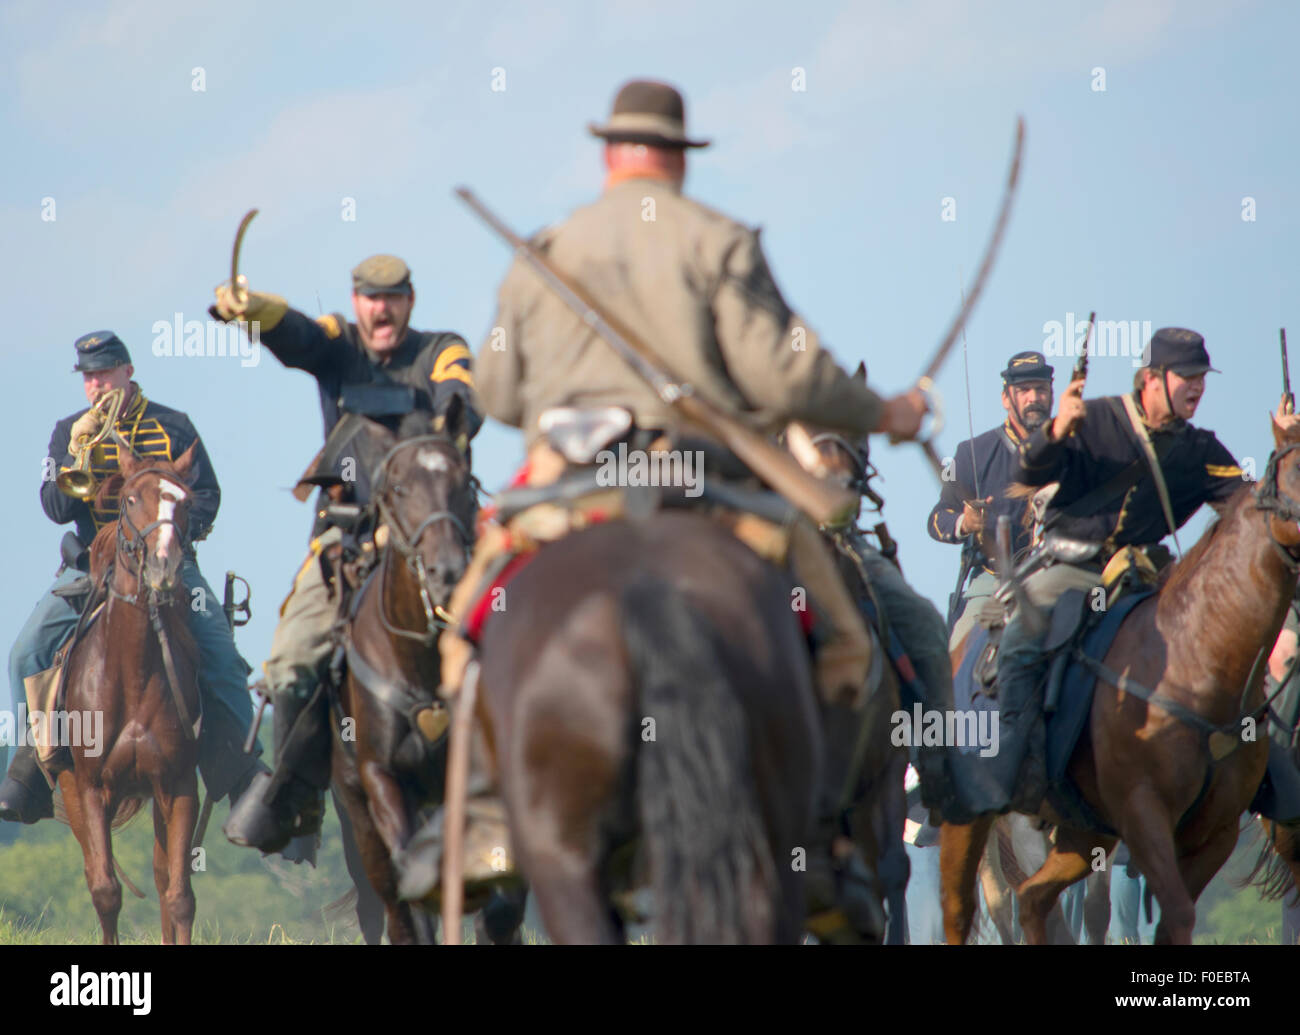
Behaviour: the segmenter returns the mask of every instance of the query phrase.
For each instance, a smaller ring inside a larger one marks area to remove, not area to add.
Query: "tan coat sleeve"
[[[509,426],[522,427],[525,410],[522,388],[524,375],[520,330],[522,322],[518,303],[524,288],[522,272],[516,261],[500,287],[497,315],[480,349],[474,365],[474,372],[479,403],[486,414]]]
[[[883,400],[860,380],[846,373],[820,344],[818,337],[787,305],[773,279],[756,233],[741,228],[728,249],[713,301],[716,336],[731,378],[752,406],[781,422],[794,418],[821,427],[861,435],[874,431],[881,420]]]

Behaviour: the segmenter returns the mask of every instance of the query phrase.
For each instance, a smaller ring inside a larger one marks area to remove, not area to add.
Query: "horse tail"
[[[1286,857],[1295,855],[1300,849],[1295,832],[1272,823],[1272,833],[1268,834],[1268,827],[1261,821],[1258,827],[1255,839],[1262,842],[1252,867],[1247,875],[1231,882],[1241,889],[1252,885],[1260,889],[1261,898],[1267,901],[1281,899],[1289,891],[1295,891],[1300,899],[1300,889],[1296,888],[1292,872],[1287,864]]]
[[[662,943],[764,943],[775,938],[780,888],[751,781],[748,728],[743,707],[729,683],[710,623],[680,594],[660,581],[645,578],[628,586],[622,594],[623,636],[642,715],[637,733],[637,799],[654,897],[656,939]]]

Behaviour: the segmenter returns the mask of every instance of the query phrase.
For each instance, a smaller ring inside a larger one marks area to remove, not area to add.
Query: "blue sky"
[[[967,329],[975,432],[1001,421],[998,372],[1011,352],[1044,346],[1046,325],[1076,315],[1201,330],[1218,368],[1196,420],[1261,469],[1271,444],[1266,415],[1278,398],[1277,329],[1290,321],[1300,344],[1297,286],[1296,6],[1284,3],[1116,2],[1084,3],[531,3],[173,3],[57,4],[8,0],[0,9],[0,266],[9,316],[0,337],[8,393],[7,591],[0,600],[0,642],[9,645],[56,568],[59,536],[37,503],[41,464],[54,421],[84,406],[71,343],[87,331],[112,327],[131,347],[145,394],[189,414],[205,440],[223,487],[222,509],[198,560],[213,585],[232,567],[252,581],[255,620],[238,637],[254,666],[266,657],[279,604],[303,553],[310,515],[287,491],[321,443],[315,383],[263,353],[256,367],[228,357],[154,357],[154,322],[203,318],[243,211],[261,208],[245,242],[243,267],[255,287],[285,295],[299,309],[350,312],[348,270],[369,253],[394,252],[409,261],[418,294],[414,326],[459,331],[478,349],[509,255],[450,194],[464,182],[522,232],[556,221],[600,190],[600,150],[584,126],[605,115],[618,84],[635,75],[668,79],[686,91],[690,130],[716,142],[690,159],[686,193],[763,229],[768,257],[783,292],[848,367],[863,359],[878,390],[901,391],[919,375],[973,274],[1000,197],[1017,112],[1028,125],[1022,188],[997,268]],[[943,610],[958,565],[957,549],[932,543],[923,527],[939,488],[915,449],[878,443],[873,450],[906,575]],[[489,425],[475,447],[484,484],[500,485],[520,456],[517,434]],[[940,376],[950,421],[937,443],[946,456],[966,434],[968,418],[960,348]],[[1115,393],[1131,382],[1131,358],[1095,358],[1087,394]],[[955,200],[956,220],[942,220],[943,198]],[[1070,361],[1056,360],[1062,388]]]

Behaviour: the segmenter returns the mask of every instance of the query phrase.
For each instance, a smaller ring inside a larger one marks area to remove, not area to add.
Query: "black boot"
[[[35,749],[29,745],[17,748],[6,778],[0,786],[0,820],[32,824],[43,818],[53,818],[53,794],[38,766]]]
[[[328,727],[328,705],[323,686],[313,688],[301,685],[274,691],[274,730],[278,759],[275,772],[256,771],[241,797],[234,803],[222,831],[236,845],[256,847],[265,853],[279,852],[294,838],[319,832],[323,814],[323,792],[329,782],[330,733]]]

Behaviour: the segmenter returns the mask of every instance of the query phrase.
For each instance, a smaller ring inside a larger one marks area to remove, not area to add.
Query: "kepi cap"
[[[1143,353],[1142,367],[1163,368],[1185,377],[1195,376],[1209,371],[1222,372],[1212,367],[1203,336],[1194,331],[1182,328],[1161,328],[1154,333]]]
[[[1054,371],[1043,354],[1035,351],[1021,351],[1010,357],[1007,367],[1001,373],[1004,386],[1034,381],[1053,381]]]
[[[364,260],[352,271],[353,289],[354,293],[367,296],[386,294],[413,295],[409,269],[404,261],[394,256],[381,254],[372,256]]]
[[[113,331],[101,330],[84,335],[76,340],[75,348],[77,360],[72,372],[90,372],[111,369],[132,362],[129,352],[124,344]]]

